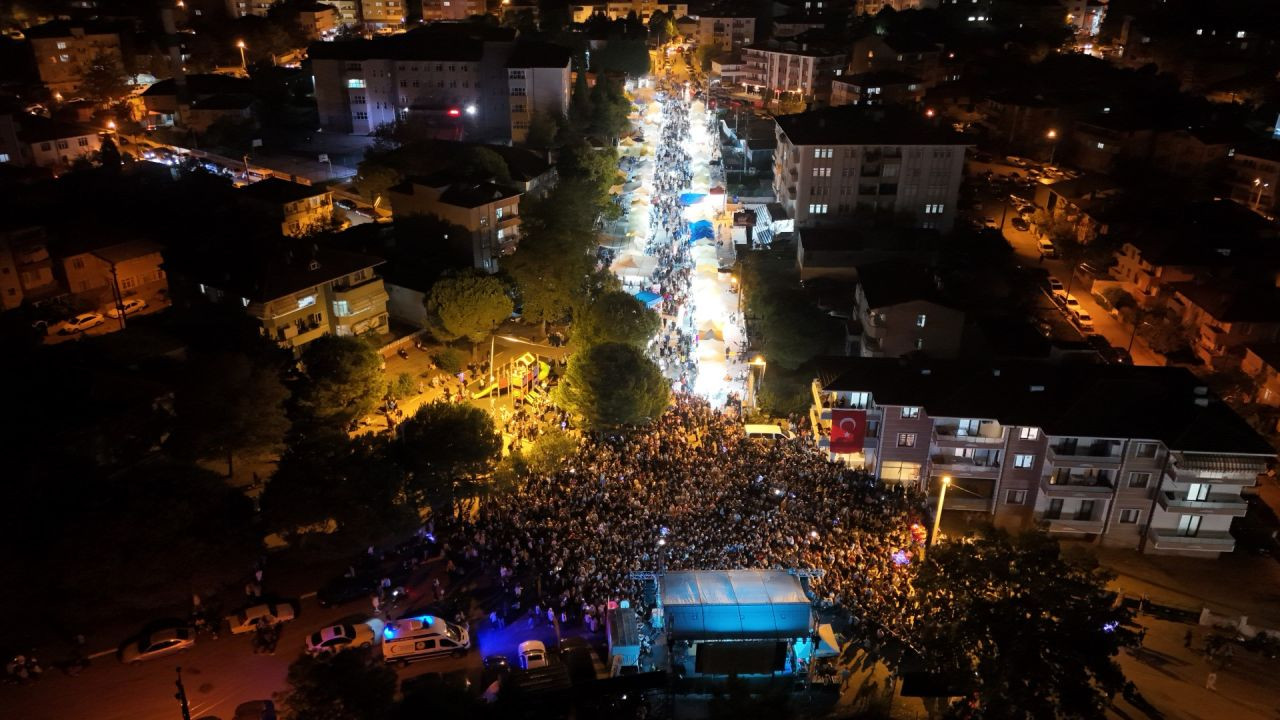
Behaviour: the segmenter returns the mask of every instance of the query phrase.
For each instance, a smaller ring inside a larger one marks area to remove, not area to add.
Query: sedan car
[[[287,603],[264,603],[252,606],[226,617],[231,634],[240,634],[252,632],[261,624],[271,625],[292,620],[296,617],[294,605]]]
[[[550,664],[544,643],[536,640],[531,640],[519,644],[517,649],[519,658],[520,667],[525,670],[529,670],[539,668],[546,667]]]
[[[1066,295],[1063,283],[1055,277],[1050,276],[1047,281],[1052,294],[1057,295]]]
[[[147,307],[146,301],[140,298],[127,298],[118,306],[113,306],[107,311],[106,315],[113,319],[118,319],[121,315],[123,309],[123,315],[127,316],[139,312]]]
[[[1030,230],[1030,226],[1027,220],[1020,216],[1013,216],[1010,222],[1013,227],[1018,230],[1025,232]]]
[[[179,626],[158,629],[143,633],[136,641],[131,641],[120,648],[118,655],[121,662],[131,664],[166,656],[188,650],[195,644],[195,634],[191,627]]]
[[[363,623],[334,625],[313,633],[306,640],[306,651],[311,654],[316,655],[332,654],[355,647],[370,648],[376,640],[377,632],[369,622]]]
[[[102,314],[95,312],[89,312],[80,314],[68,319],[62,323],[58,331],[61,335],[68,335],[84,331],[90,328],[95,327],[104,323],[105,319]]]

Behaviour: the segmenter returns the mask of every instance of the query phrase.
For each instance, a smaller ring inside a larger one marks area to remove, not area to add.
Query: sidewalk
[[[1232,553],[1215,560],[1140,554],[1128,549],[1098,547],[1096,551],[1099,562],[1119,576],[1110,585],[1130,597],[1139,597],[1144,594],[1154,603],[1196,610],[1206,607],[1219,614],[1248,616],[1251,624],[1280,630],[1280,564],[1270,558]]]

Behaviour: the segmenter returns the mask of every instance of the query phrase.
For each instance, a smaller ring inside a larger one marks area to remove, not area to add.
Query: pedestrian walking
[[[1210,671],[1207,675],[1205,685],[1206,690],[1216,691],[1217,672]]]
[[[373,609],[374,615],[381,615],[382,602],[380,598],[377,594],[371,595],[371,602]]]

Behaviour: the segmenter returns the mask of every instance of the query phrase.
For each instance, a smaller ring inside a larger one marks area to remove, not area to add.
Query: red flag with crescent
[[[831,451],[835,453],[855,453],[863,450],[866,426],[866,412],[862,410],[851,410],[835,409],[833,412],[831,430]]]

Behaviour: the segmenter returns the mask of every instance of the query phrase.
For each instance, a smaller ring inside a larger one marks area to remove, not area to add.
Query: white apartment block
[[[743,71],[739,80],[749,91],[759,93],[767,89],[777,96],[790,93],[806,100],[819,99],[825,100],[829,96],[832,79],[843,74],[849,55],[843,51],[820,49],[788,49],[779,47],[749,46],[742,49]]]
[[[633,12],[643,22],[647,23],[655,11],[661,11],[673,19],[688,16],[688,4],[655,2],[651,0],[629,0],[613,2],[577,5],[571,6],[572,18],[574,23],[584,23],[594,15],[603,15],[612,20],[625,20]]]
[[[885,483],[910,483],[928,491],[935,508],[944,476],[950,483],[943,505],[944,523],[969,518],[1015,529],[1038,526],[1063,539],[1084,540],[1156,554],[1213,557],[1233,550],[1232,518],[1244,516],[1248,506],[1242,494],[1275,459],[1274,449],[1186,370],[1174,367],[1016,363],[996,367],[936,360],[913,362],[880,358],[833,359],[813,383],[815,442],[835,460],[866,469]],[[834,426],[858,429],[852,438]]]
[[[916,227],[949,231],[955,221],[966,143],[961,136],[915,112],[891,107],[843,106],[777,117],[774,189],[777,198],[798,227],[837,225],[856,217],[881,213],[913,215]]]
[[[716,46],[726,50],[736,49],[754,42],[756,21],[753,16],[727,13],[709,13],[698,15],[696,37],[698,45]]]
[[[510,97],[510,130],[512,142],[521,143],[527,139],[529,127],[534,117],[541,113],[563,116],[567,115],[571,92],[571,76],[572,54],[567,48],[543,42],[521,43],[511,55],[507,68],[507,84]]]

